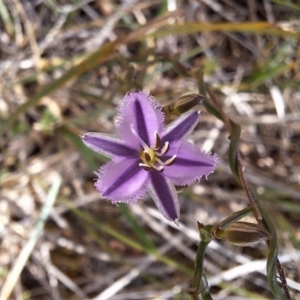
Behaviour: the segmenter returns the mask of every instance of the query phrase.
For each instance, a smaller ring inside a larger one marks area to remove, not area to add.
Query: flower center
[[[155,137],[155,144],[153,148],[151,148],[143,141],[134,128],[134,127],[131,123],[130,127],[132,132],[139,140],[141,145],[142,145],[143,149],[140,154],[140,161],[139,166],[143,168],[143,169],[147,171],[152,171],[150,170],[155,169],[157,171],[163,171],[165,166],[167,166],[171,165],[174,161],[177,155],[174,155],[170,158],[163,162],[160,158],[162,156],[166,154],[169,150],[169,142],[165,142],[163,146],[160,138],[157,133],[157,132],[154,133]]]
[[[150,148],[144,143],[142,143],[144,150],[141,152],[140,157],[141,162],[138,165],[147,171],[151,171],[149,170],[154,169],[158,171],[163,171],[164,167],[167,166],[171,165],[174,161],[176,157],[176,155],[174,155],[170,158],[163,162],[160,158],[162,156],[168,152],[169,150],[169,142],[165,142],[163,146],[161,144],[161,140],[157,133],[155,131],[155,146],[154,148]]]

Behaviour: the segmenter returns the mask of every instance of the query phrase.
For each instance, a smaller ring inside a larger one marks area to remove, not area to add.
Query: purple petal
[[[134,202],[145,194],[147,187],[147,182],[149,179],[149,173],[144,170],[138,165],[139,161],[136,159],[129,159],[127,158],[117,163],[112,161],[102,167],[98,173],[99,179],[96,181],[95,186],[100,193],[106,198],[114,203],[119,202]]]
[[[89,148],[94,151],[102,154],[109,157],[119,156],[124,157],[137,156],[138,154],[136,150],[131,149],[131,148],[126,146],[122,141],[110,135],[106,134],[90,132],[83,135],[82,138],[83,143]]]
[[[135,130],[140,138],[149,146],[154,146],[154,135],[155,131],[159,133],[161,132],[163,128],[164,116],[158,103],[152,100],[152,98],[144,92],[138,92],[136,93],[130,93],[125,96],[123,103],[119,109],[120,115],[120,120],[118,124],[118,128],[120,132],[122,139],[128,143],[134,144],[135,149],[137,144],[139,144],[138,139],[134,135],[130,126]]]
[[[163,174],[153,170],[150,174],[151,179],[149,192],[155,203],[158,209],[163,215],[163,216],[169,220],[174,221],[178,220],[179,216],[179,203],[177,194],[174,185],[170,183],[168,179],[167,179],[162,175]]]
[[[185,138],[186,137],[193,131],[197,124],[198,124],[200,111],[189,111],[178,118],[168,125],[166,131],[161,138],[163,143],[164,142],[168,141],[170,142],[174,141],[178,141]]]
[[[183,185],[190,184],[196,181],[199,181],[203,176],[207,176],[215,170],[217,161],[217,156],[208,154],[201,150],[196,146],[187,142],[183,142],[179,147],[179,142],[174,142],[172,146],[167,154],[162,157],[163,161],[173,156],[173,151],[177,156],[174,161],[171,165],[164,168],[163,175],[167,177],[170,181],[176,185]]]

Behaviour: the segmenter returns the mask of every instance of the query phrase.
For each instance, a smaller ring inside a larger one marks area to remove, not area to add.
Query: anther
[[[153,164],[150,165],[150,166],[159,172],[163,171],[164,169],[164,167],[162,165],[158,166],[157,166]]]
[[[150,170],[151,172],[151,166],[141,163],[138,165],[144,169],[144,170],[149,172]]]
[[[155,132],[155,146],[154,150],[158,150],[161,146],[161,140],[157,132]]]
[[[177,156],[178,155],[174,155],[163,163],[165,164],[163,165],[167,166],[171,165],[174,161]]]
[[[170,147],[169,142],[165,142],[164,146],[163,147],[160,152],[160,156],[163,155],[168,152],[169,148]]]

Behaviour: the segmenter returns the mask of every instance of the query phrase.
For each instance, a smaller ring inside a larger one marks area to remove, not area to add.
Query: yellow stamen
[[[165,168],[161,165],[159,166],[153,165],[155,164],[150,164],[151,167],[160,172],[161,171]]]
[[[141,163],[139,163],[140,168],[141,167],[146,171],[150,171],[151,170],[151,166]]]
[[[144,149],[141,153],[140,156],[141,163],[139,163],[139,166],[143,168],[143,169],[147,171],[151,171],[151,169],[153,169],[160,172],[163,171],[165,166],[167,166],[171,165],[174,161],[176,157],[176,155],[174,155],[170,158],[168,159],[164,162],[159,158],[168,152],[170,147],[169,142],[165,142],[162,148],[161,145],[161,140],[156,131],[155,134],[155,148],[149,148],[146,144],[142,143],[142,145]],[[131,130],[134,132],[134,129]]]
[[[156,154],[159,156],[161,156],[165,154],[169,151],[169,142],[165,142],[164,146],[163,147],[160,152],[161,153]]]
[[[173,155],[173,156],[164,162],[164,165],[168,166],[172,164],[177,156],[178,155]]]

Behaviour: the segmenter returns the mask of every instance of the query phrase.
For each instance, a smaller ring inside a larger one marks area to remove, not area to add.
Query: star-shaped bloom
[[[185,139],[193,131],[199,120],[200,111],[189,111],[179,117],[167,126],[164,125],[164,115],[159,104],[144,92],[127,93],[119,110],[119,120],[116,126],[120,137],[115,137],[109,134],[89,132],[82,136],[83,143],[89,148],[111,158],[110,162],[100,168],[97,173],[98,179],[95,184],[96,189],[107,199],[114,203],[120,202],[131,203],[142,197],[148,191],[160,212],[169,220],[177,222],[179,215],[179,203],[175,185],[187,185],[200,180],[203,176],[207,176],[215,170],[217,157],[202,151]]]

